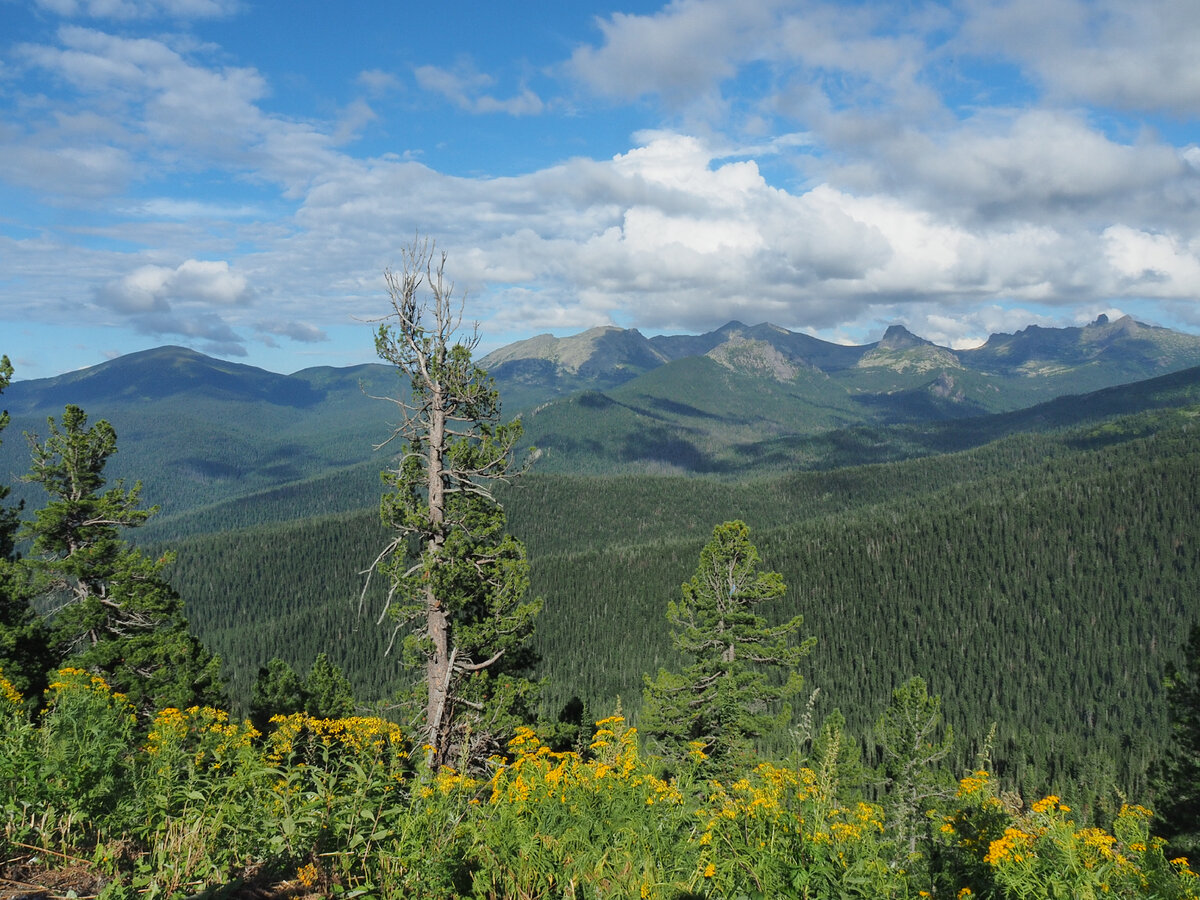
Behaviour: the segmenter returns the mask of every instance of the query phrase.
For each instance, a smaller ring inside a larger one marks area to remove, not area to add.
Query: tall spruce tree
[[[0,671],[9,682],[26,697],[39,698],[47,682],[45,676],[52,663],[47,630],[30,603],[31,593],[25,572],[19,564],[15,547],[15,538],[19,524],[19,508],[0,506]],[[0,393],[9,385],[14,370],[8,356],[0,356]],[[8,426],[10,419],[7,410],[0,412],[0,432]],[[11,493],[8,485],[0,484],[0,502]]]
[[[787,590],[779,573],[759,571],[760,555],[749,539],[749,528],[739,520],[717,526],[709,543],[703,549],[695,576],[682,586],[682,600],[667,604],[673,643],[688,662],[680,673],[661,670],[656,678],[646,675],[641,730],[653,738],[667,757],[682,760],[694,749],[701,749],[717,771],[732,771],[742,765],[753,750],[755,740],[787,724],[792,714],[788,702],[803,686],[796,667],[816,640],[796,640],[803,619],[798,616],[774,627],[755,611],[759,605],[780,599]]]
[[[330,661],[326,653],[322,652],[315,657],[305,684],[305,711],[314,718],[329,719],[340,718],[351,715],[355,709],[355,701],[350,683],[340,668]]]
[[[1157,804],[1162,830],[1170,841],[1173,852],[1195,856],[1200,852],[1200,625],[1193,625],[1185,649],[1184,669],[1171,674],[1166,680],[1167,696],[1171,727],[1171,739],[1161,764],[1157,787],[1161,796]]]
[[[306,698],[305,681],[287,661],[275,656],[259,669],[252,690],[249,712],[252,724],[261,731],[266,731],[273,716],[287,716],[304,711]]]
[[[502,740],[516,721],[530,715],[534,686],[527,676],[532,657],[530,638],[540,601],[527,599],[528,565],[523,545],[506,532],[506,518],[491,489],[513,475],[513,450],[523,431],[519,422],[500,424],[500,398],[491,378],[471,360],[479,333],[460,334],[463,304],[444,275],[446,253],[438,253],[431,241],[418,239],[404,250],[401,270],[384,273],[392,309],[378,329],[375,346],[380,357],[394,365],[411,389],[391,398],[403,418],[388,440],[402,445],[395,466],[382,473],[388,489],[381,500],[381,518],[395,533],[371,567],[387,576],[391,585],[380,621],[389,615],[405,634],[405,658],[421,670],[419,724],[430,750],[431,766],[472,764],[503,748]]]
[[[119,481],[107,490],[103,471],[110,456],[117,451],[115,429],[104,419],[89,427],[84,410],[69,404],[58,424],[50,417],[48,438],[41,443],[35,434],[28,436],[34,462],[26,480],[43,485],[51,499],[25,526],[24,535],[32,541],[32,556],[25,562],[32,574],[32,590],[48,616],[52,645],[59,661],[101,674],[145,715],[161,707],[224,702],[218,662],[188,630],[181,599],[162,576],[170,556],[150,559],[120,538],[120,529],[141,526],[158,508],[141,509],[140,482],[128,489]]]
[[[883,753],[888,788],[887,799],[890,818],[895,822],[898,835],[911,853],[915,852],[922,829],[928,823],[925,815],[927,803],[953,794],[953,780],[942,764],[953,747],[953,732],[949,726],[943,726],[940,695],[929,695],[924,679],[915,676],[894,690],[891,703],[877,722],[875,732]]]

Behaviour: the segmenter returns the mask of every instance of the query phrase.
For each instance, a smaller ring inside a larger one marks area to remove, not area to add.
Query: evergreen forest
[[[747,444],[690,437],[660,422],[632,467],[602,432],[576,467],[564,466],[562,434],[589,441],[590,409],[632,403],[633,391],[571,395],[542,420],[501,422],[497,387],[444,326],[438,305],[422,309],[401,277],[391,284],[395,317],[376,336],[381,355],[400,370],[434,373],[401,394],[396,456],[385,465],[328,447],[304,452],[286,475],[210,501],[192,479],[186,505],[162,515],[134,472],[118,465],[121,430],[70,402],[28,441],[33,460],[12,494],[0,487],[0,794],[6,879],[102,897],[268,896],[507,897],[1199,897],[1200,805],[1200,369],[995,414],[939,420],[860,423]],[[436,255],[413,258],[439,303]]]

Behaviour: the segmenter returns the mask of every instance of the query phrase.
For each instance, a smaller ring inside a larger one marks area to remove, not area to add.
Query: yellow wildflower
[[[315,865],[309,863],[300,868],[297,873],[297,878],[304,887],[313,887],[316,883],[319,877],[319,872]]]
[[[980,770],[970,775],[961,779],[956,795],[961,798],[975,793],[985,789],[988,785],[989,774],[984,770]]]
[[[1050,795],[1032,804],[1031,808],[1034,813],[1039,814],[1043,813],[1056,807],[1059,803],[1060,798],[1055,795]]]
[[[1014,827],[1007,827],[1004,836],[990,843],[988,853],[984,856],[984,861],[991,865],[996,866],[1009,859],[1020,861],[1024,857],[1019,851],[1028,847],[1032,839],[1030,835]]]
[[[19,708],[23,706],[24,701],[22,696],[18,690],[3,676],[2,670],[0,670],[0,695],[11,705]]]

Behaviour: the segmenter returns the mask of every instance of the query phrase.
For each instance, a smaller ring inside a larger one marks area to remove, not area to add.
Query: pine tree
[[[692,750],[702,750],[715,770],[733,771],[751,754],[755,740],[787,724],[792,714],[787,701],[799,691],[803,682],[795,667],[816,641],[795,642],[803,620],[799,616],[773,627],[754,609],[761,604],[780,599],[787,590],[779,573],[759,571],[760,558],[743,521],[730,521],[716,527],[709,543],[704,547],[695,576],[682,586],[682,600],[667,604],[674,645],[689,663],[677,674],[662,669],[654,680],[646,675],[641,729],[653,738],[667,757],[682,761]],[[779,673],[784,677],[773,681],[770,675]]]
[[[288,716],[305,710],[305,682],[291,665],[279,657],[275,657],[259,670],[252,689],[250,716],[252,724],[261,731],[265,731],[269,726],[270,719],[275,715]]]
[[[51,499],[25,527],[24,535],[32,541],[33,556],[24,562],[32,574],[32,589],[48,612],[52,646],[60,662],[87,669],[103,676],[145,715],[161,707],[224,702],[218,661],[189,633],[181,599],[162,576],[171,556],[150,559],[121,539],[119,529],[139,526],[158,509],[141,509],[140,482],[127,490],[121,482],[105,490],[104,467],[116,448],[116,432],[106,420],[88,427],[86,414],[78,406],[68,405],[59,424],[49,418],[49,435],[44,443],[29,435],[34,464],[26,480],[43,485]]]
[[[315,658],[304,687],[305,697],[305,712],[316,718],[339,718],[351,715],[356,707],[351,686],[341,669],[329,661],[327,654],[322,652]]]
[[[926,804],[933,799],[943,797],[952,791],[950,776],[940,765],[953,747],[953,731],[948,725],[943,729],[940,696],[929,696],[925,681],[919,677],[913,677],[894,690],[892,700],[876,725],[876,736],[883,750],[885,772],[888,778],[888,806],[898,834],[911,853],[915,851],[918,838],[925,819]]]
[[[506,532],[506,518],[491,489],[512,476],[513,449],[522,432],[519,421],[500,425],[500,398],[491,378],[471,360],[479,332],[461,337],[462,304],[444,274],[446,257],[428,241],[417,241],[405,250],[402,271],[385,273],[392,310],[377,331],[376,350],[412,386],[409,395],[390,398],[404,417],[391,436],[403,446],[395,467],[385,471],[381,518],[396,534],[370,567],[388,576],[390,586],[385,613],[393,618],[397,631],[406,631],[405,659],[422,670],[420,726],[434,766],[478,762],[503,749],[504,734],[532,711],[534,686],[527,676],[532,657],[530,638],[540,601],[526,599],[528,568],[524,546]]]
[[[0,507],[0,671],[9,682],[27,698],[39,698],[47,683],[46,673],[53,663],[47,630],[30,603],[31,593],[24,570],[18,564],[19,557],[15,549],[15,538],[19,524],[19,508]],[[0,356],[0,393],[10,384],[13,368],[7,356]],[[7,426],[10,420],[6,410],[0,413],[0,432]],[[0,502],[10,494],[9,486],[0,484]]]
[[[1195,855],[1200,852],[1200,624],[1191,627],[1185,650],[1185,670],[1175,672],[1166,680],[1167,696],[1171,727],[1171,741],[1164,756],[1158,781],[1159,794],[1158,811],[1163,833],[1170,839],[1172,852]]]

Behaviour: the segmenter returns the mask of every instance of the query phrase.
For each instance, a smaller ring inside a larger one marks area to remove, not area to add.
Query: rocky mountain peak
[[[904,326],[900,324],[893,324],[887,328],[883,336],[876,346],[880,349],[894,350],[909,349],[922,346],[933,346],[930,342],[913,334]]]

